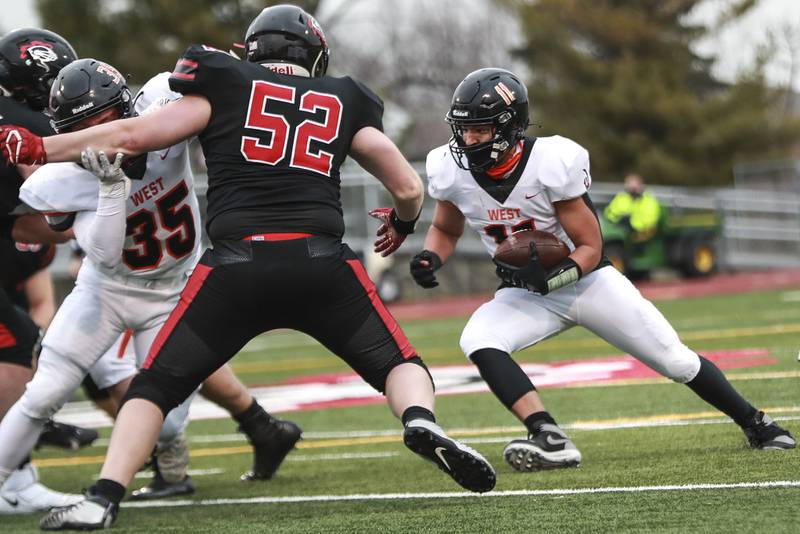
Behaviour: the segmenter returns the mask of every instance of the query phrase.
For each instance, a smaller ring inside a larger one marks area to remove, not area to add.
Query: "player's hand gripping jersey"
[[[209,177],[207,230],[211,239],[241,239],[250,235],[269,232],[299,232],[340,237],[344,231],[340,194],[339,169],[350,148],[352,138],[359,129],[368,125],[382,130],[382,101],[367,88],[350,78],[309,78],[275,73],[257,64],[239,60],[225,53],[203,46],[192,46],[184,53],[170,79],[170,88],[181,93],[202,95],[209,100],[212,110],[210,121],[199,137],[205,154]]]
[[[111,270],[111,274],[151,279],[182,275],[196,263],[200,242],[199,211],[187,152],[188,142],[182,142],[165,150],[146,154],[146,169],[141,180],[131,180],[131,192],[126,205],[127,219],[125,237],[119,256],[120,260]],[[97,177],[76,163],[52,163],[39,168],[24,184],[20,192],[20,198],[34,209],[47,213],[76,213],[74,227],[79,245],[88,252],[92,249],[92,243],[87,243],[87,229],[91,224],[98,202],[99,183]],[[149,80],[136,97],[135,109],[140,115],[182,96],[168,89],[169,73],[163,73]],[[86,256],[92,262],[92,254]]]
[[[451,202],[462,212],[471,227],[478,232],[489,255],[493,256],[498,244],[513,232],[524,229],[535,229],[553,233],[574,250],[574,245],[557,219],[553,202],[586,196],[591,183],[588,152],[579,144],[560,136],[537,138],[525,137],[520,161],[510,177],[497,181],[484,175],[474,175],[456,165],[446,144],[429,152],[426,165],[429,195],[437,200]]]

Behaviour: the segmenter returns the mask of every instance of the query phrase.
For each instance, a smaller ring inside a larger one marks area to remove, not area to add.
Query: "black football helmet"
[[[329,53],[327,42],[323,32],[317,21],[309,14],[297,6],[283,4],[265,8],[251,23],[245,36],[246,59],[251,62],[259,63],[274,62],[298,65],[306,69],[312,77],[324,76],[328,67]]]
[[[522,138],[529,124],[528,96],[526,87],[515,74],[507,70],[495,68],[484,68],[471,73],[456,87],[446,119],[451,126],[453,134],[449,144],[452,156],[460,168],[476,172],[484,172],[497,163],[500,156],[512,147],[516,141]],[[490,125],[495,128],[493,138],[483,143],[467,146],[463,136],[465,126]]]
[[[0,38],[0,85],[14,99],[26,102],[29,107],[36,111],[41,111],[47,107],[51,83],[61,69],[77,58],[77,54],[69,43],[56,33],[47,30],[35,28],[23,28],[12,31]]]
[[[130,117],[133,112],[132,96],[125,79],[114,67],[94,59],[88,58],[75,61],[63,68],[54,81],[50,95],[50,109],[54,129],[58,132],[68,131],[71,127],[85,119],[113,107],[119,108],[121,118]]]

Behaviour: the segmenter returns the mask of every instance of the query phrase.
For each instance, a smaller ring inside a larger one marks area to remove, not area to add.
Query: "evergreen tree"
[[[527,43],[518,52],[530,68],[529,90],[533,103],[533,122],[542,125],[539,135],[559,134],[572,138],[589,149],[595,179],[617,181],[625,172],[636,171],[652,182],[668,184],[716,185],[730,183],[734,161],[784,155],[800,138],[800,122],[777,112],[779,94],[767,86],[759,63],[748,76],[732,84],[718,83],[711,74],[714,57],[698,57],[690,45],[711,29],[686,23],[686,15],[701,1],[689,0],[539,0],[516,3]],[[743,15],[753,2],[738,0],[727,13],[729,19]]]

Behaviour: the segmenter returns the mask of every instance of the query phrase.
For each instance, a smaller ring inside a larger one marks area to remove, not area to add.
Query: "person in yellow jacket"
[[[649,239],[655,234],[661,214],[661,207],[658,201],[653,195],[646,193],[643,179],[638,174],[630,174],[624,179],[624,190],[616,195],[605,209],[604,213],[606,218],[613,223],[623,224],[629,227],[633,233],[633,241],[643,241]]]

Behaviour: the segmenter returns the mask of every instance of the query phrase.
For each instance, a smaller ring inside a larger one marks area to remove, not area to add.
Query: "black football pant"
[[[133,381],[126,398],[144,398],[157,404],[165,414],[180,403],[207,377],[231,358],[253,337],[276,328],[294,329],[312,336],[344,361],[377,390],[383,391],[387,374],[392,368],[407,361],[421,362],[399,326],[382,303],[363,266],[351,249],[336,238],[313,236],[287,239],[284,234],[266,234],[258,239],[276,237],[284,240],[218,241],[204,254],[189,280],[177,306],[156,338],[140,373]]]
[[[33,349],[38,337],[38,328],[32,320],[25,312],[14,305],[4,290],[0,287],[0,362],[11,363],[26,367],[31,369]]]

